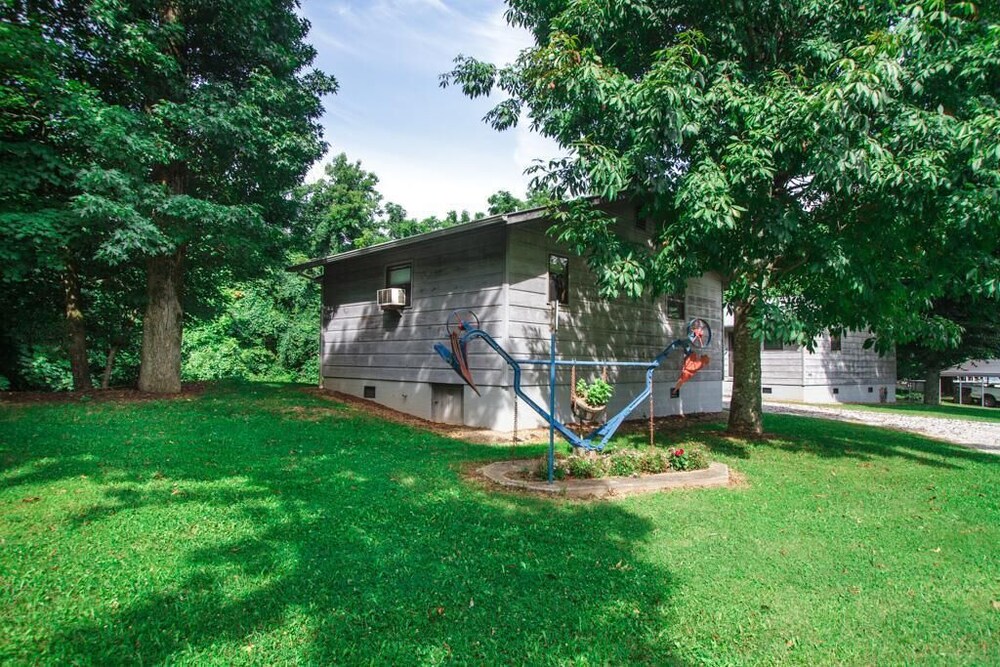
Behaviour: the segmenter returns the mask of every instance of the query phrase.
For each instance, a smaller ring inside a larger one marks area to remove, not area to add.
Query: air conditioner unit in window
[[[397,310],[403,308],[406,304],[406,291],[402,288],[386,288],[377,291],[377,304],[384,310]]]

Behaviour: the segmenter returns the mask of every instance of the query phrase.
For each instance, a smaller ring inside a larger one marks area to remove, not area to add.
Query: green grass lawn
[[[96,664],[141,663],[235,664],[346,663],[679,664],[1000,664],[1000,458],[890,431],[788,416],[766,416],[770,441],[752,444],[721,438],[721,425],[705,424],[664,439],[676,443],[700,441],[746,479],[742,488],[677,491],[592,504],[492,493],[460,476],[467,463],[510,458],[510,448],[469,445],[373,418],[287,386],[255,385],[217,387],[198,398],[128,404],[90,403],[0,406],[0,663]],[[540,455],[544,447],[518,451]]]
[[[938,405],[926,405],[919,403],[896,402],[884,404],[851,404],[842,407],[858,408],[857,409],[910,414],[917,416],[938,417],[993,422],[1000,422],[1000,408],[990,408],[974,405],[965,405],[949,403],[942,403]],[[828,403],[825,407],[830,407]]]

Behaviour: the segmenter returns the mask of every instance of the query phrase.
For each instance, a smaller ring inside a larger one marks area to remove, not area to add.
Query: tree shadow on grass
[[[648,522],[613,503],[581,504],[486,494],[459,481],[455,469],[462,460],[492,458],[498,454],[384,422],[336,419],[292,425],[273,416],[283,408],[268,406],[269,414],[217,405],[217,416],[231,432],[228,440],[205,442],[205,432],[177,414],[163,416],[164,445],[139,457],[91,442],[103,469],[120,481],[104,489],[100,500],[64,518],[68,534],[108,540],[137,516],[152,517],[139,549],[177,565],[169,577],[156,579],[138,572],[130,595],[118,585],[106,594],[121,598],[117,607],[102,599],[92,615],[79,614],[69,608],[43,642],[45,658],[64,663],[159,663],[180,659],[225,662],[342,662],[419,663],[444,661],[524,663],[563,662],[676,664],[662,626],[673,585],[668,573],[641,560],[636,551],[653,530]],[[225,520],[238,529],[210,531],[186,547],[181,539],[196,527]],[[29,657],[37,647],[22,645],[20,655]],[[148,457],[159,476],[150,479]],[[21,464],[29,464],[31,454],[23,451]],[[77,474],[71,465],[58,474]],[[172,453],[180,445],[186,456]]]
[[[755,449],[765,447],[810,454],[824,458],[853,458],[865,461],[877,459],[896,458],[935,468],[946,469],[963,469],[964,463],[1000,465],[1000,456],[902,431],[839,421],[786,415],[765,415],[766,436],[762,439],[752,440],[725,436],[722,425],[693,429],[711,452],[742,459],[750,459]]]
[[[218,643],[247,648],[271,641],[266,635],[289,627],[289,614],[299,614],[308,631],[293,631],[292,641],[309,640],[305,652],[278,650],[278,655],[293,655],[311,662],[425,662],[449,655],[464,661],[525,663],[582,659],[597,663],[672,662],[668,647],[643,641],[655,628],[641,627],[655,620],[671,589],[667,576],[637,562],[628,542],[648,533],[648,526],[609,505],[595,512],[575,508],[554,512],[536,506],[498,507],[489,503],[447,501],[416,509],[413,504],[401,509],[423,525],[420,531],[392,520],[380,525],[358,515],[342,516],[344,530],[328,531],[316,521],[293,521],[255,537],[192,552],[189,564],[193,573],[175,591],[153,594],[114,618],[114,624],[86,623],[62,631],[49,648],[70,660],[163,662],[180,653],[189,656]],[[261,578],[261,586],[235,597],[228,592],[227,577]],[[482,513],[470,535],[457,535],[435,522],[467,521],[471,513]]]

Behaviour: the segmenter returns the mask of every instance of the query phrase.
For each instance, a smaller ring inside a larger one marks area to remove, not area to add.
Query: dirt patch
[[[477,444],[504,445],[518,445],[548,443],[549,428],[525,429],[518,430],[515,441],[513,432],[484,429],[436,423],[394,410],[370,400],[334,391],[313,387],[301,389],[310,395],[347,404],[360,412],[406,425],[430,431],[442,436]],[[658,432],[683,429],[695,423],[719,421],[721,412],[687,416],[678,415],[659,417],[654,420],[654,429]],[[627,420],[619,430],[620,434],[648,433],[649,419]],[[572,424],[568,426],[577,432],[589,432],[593,427]]]
[[[339,392],[326,390],[316,387],[308,387],[301,390],[309,395],[345,404],[362,413],[401,424],[429,431],[442,436],[477,444],[508,445],[513,444],[513,433],[437,423],[422,419],[390,408],[370,400]],[[521,430],[518,431],[516,444],[534,444],[547,441],[548,429]]]
[[[329,417],[331,414],[337,412],[332,406],[328,409],[318,410],[314,407],[310,406],[292,406],[280,408],[278,411],[283,417],[297,421],[316,422]]]
[[[750,489],[750,484],[745,474],[730,468],[730,487],[737,489]]]
[[[206,383],[183,383],[181,392],[173,394],[162,394],[139,391],[135,388],[122,387],[81,391],[55,392],[33,391],[16,391],[0,392],[0,403],[23,404],[58,403],[101,402],[130,403],[157,400],[189,399],[200,395],[205,391]]]

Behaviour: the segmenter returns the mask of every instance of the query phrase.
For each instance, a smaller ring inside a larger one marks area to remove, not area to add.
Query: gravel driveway
[[[763,407],[765,412],[789,414],[838,420],[904,430],[941,440],[970,447],[981,451],[1000,455],[1000,424],[990,422],[936,417],[919,416],[870,410],[853,409],[845,406],[822,406],[766,402]]]

